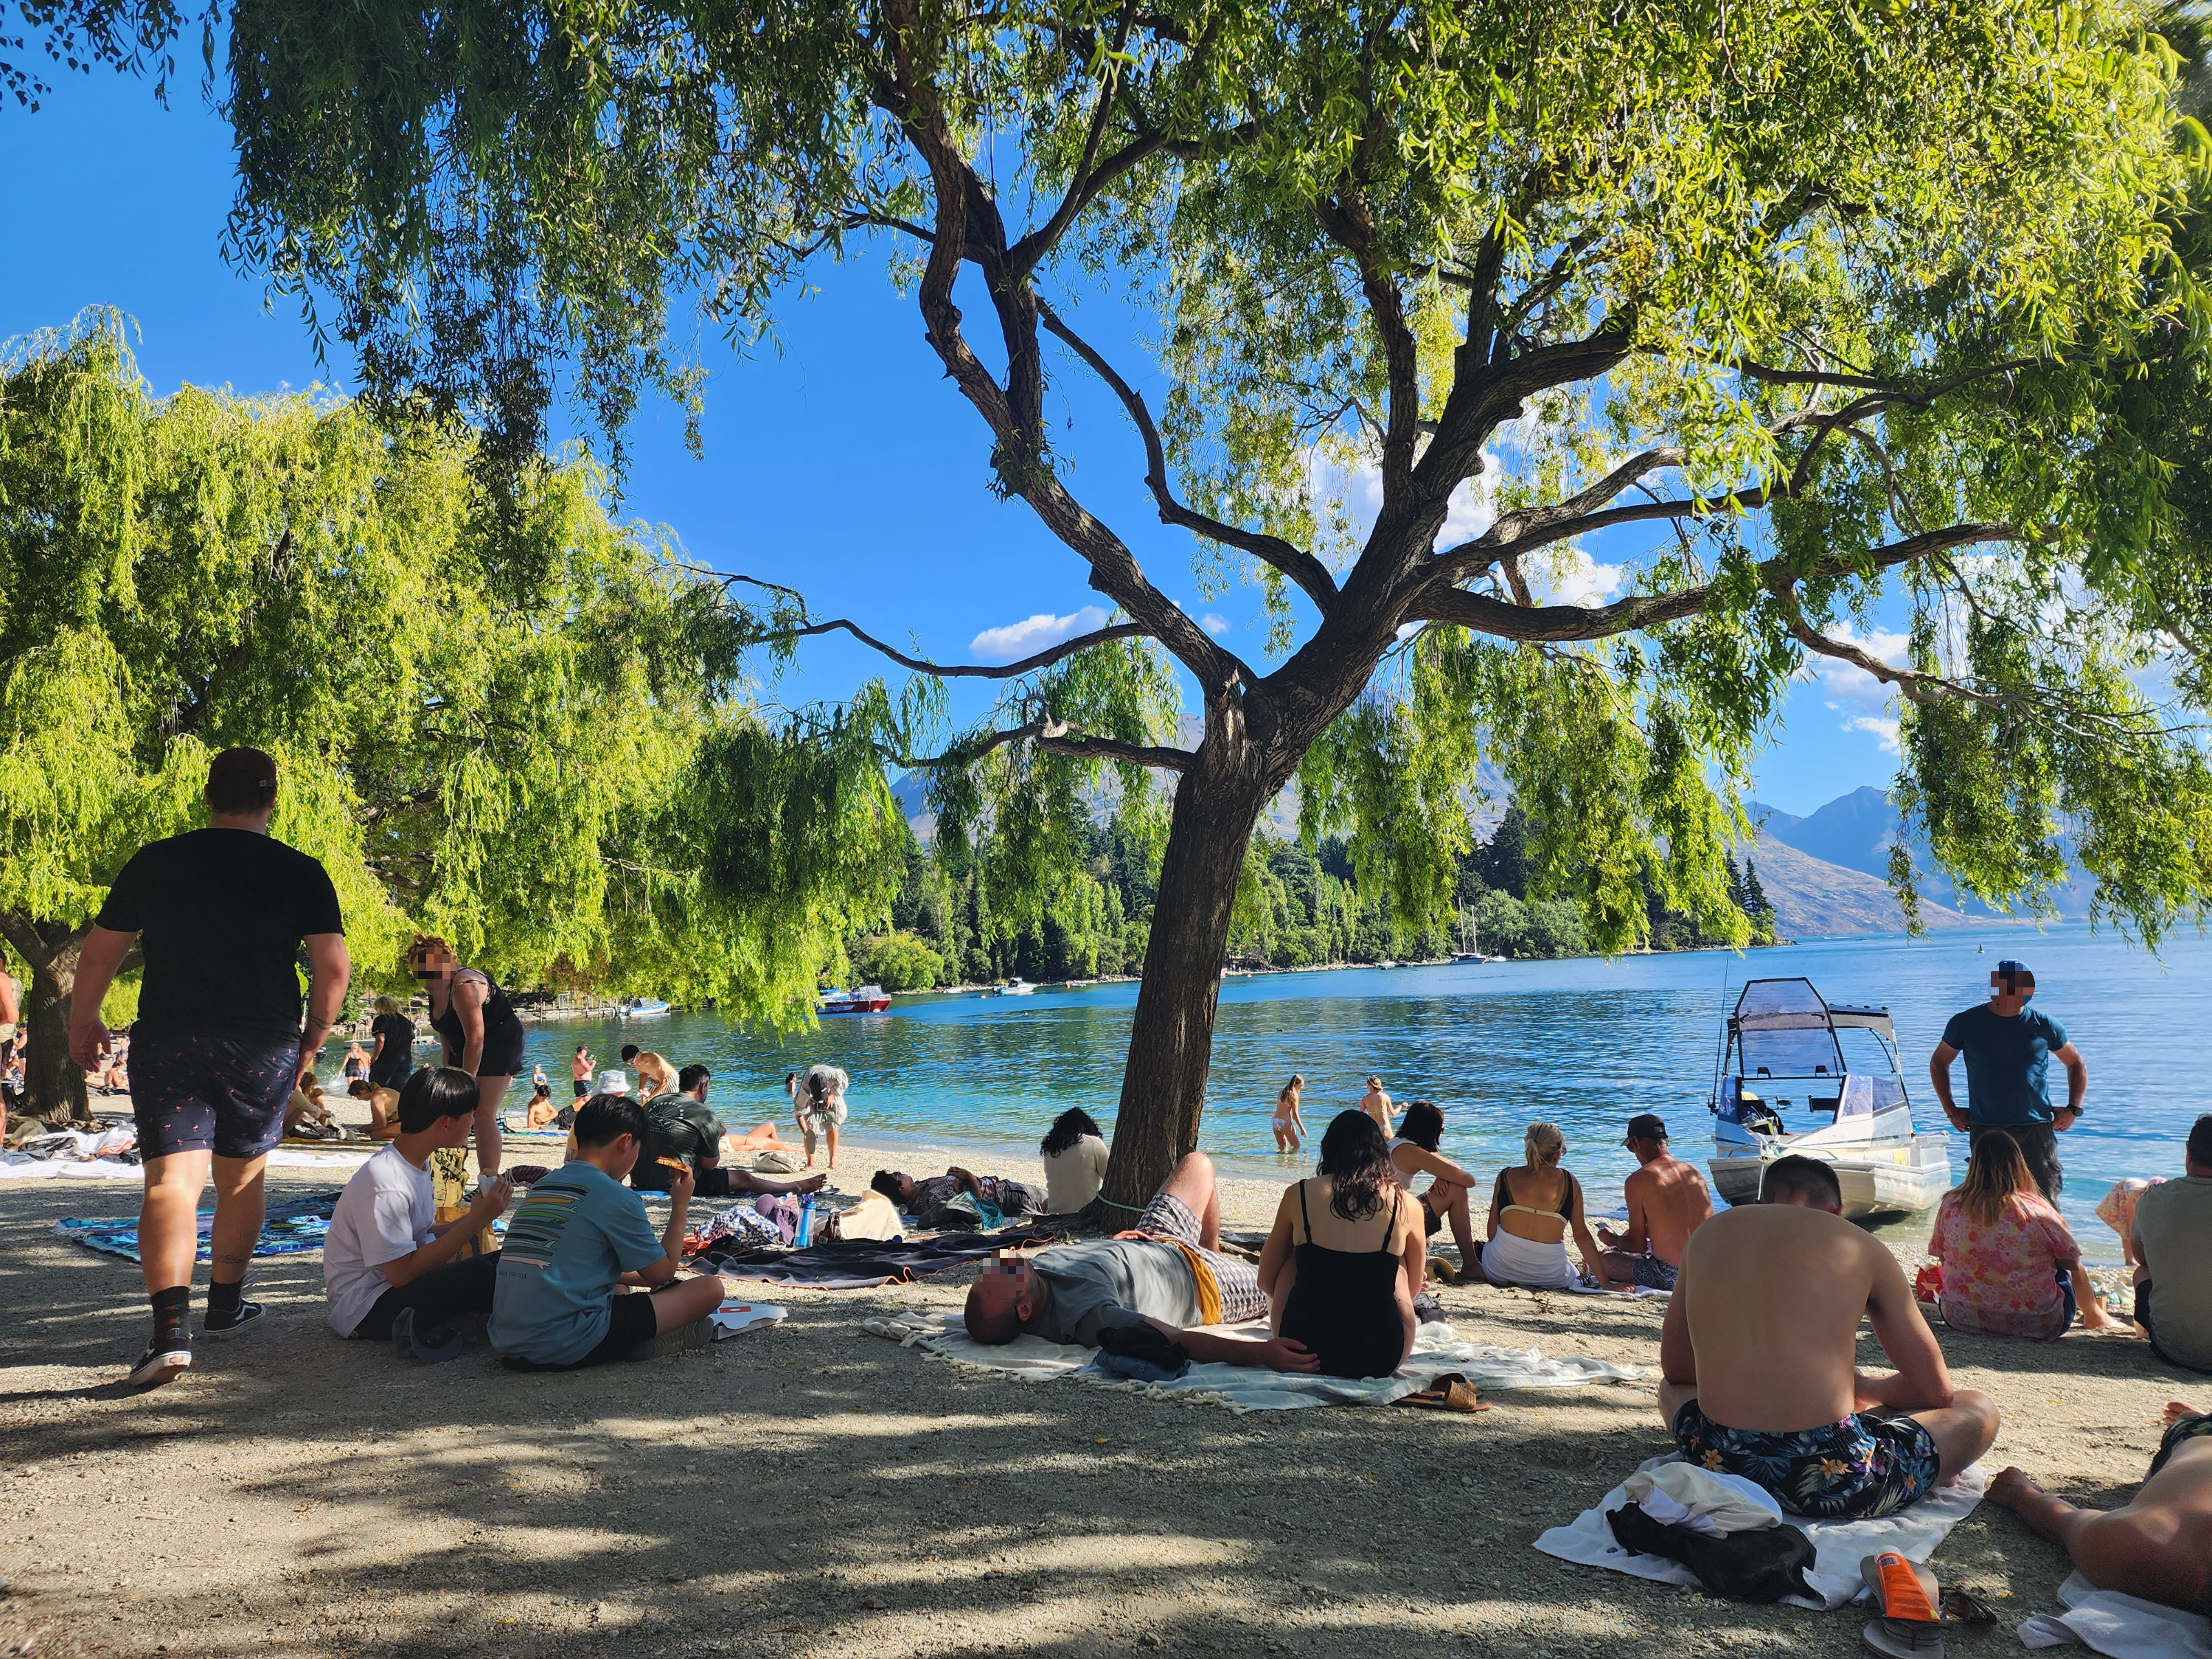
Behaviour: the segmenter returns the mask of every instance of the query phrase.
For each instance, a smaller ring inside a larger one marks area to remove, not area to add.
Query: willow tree
[[[813,261],[886,240],[936,362],[993,441],[988,489],[1028,507],[1117,612],[1111,623],[1003,670],[885,654],[924,679],[1001,675],[1000,719],[945,739],[898,718],[871,728],[879,751],[933,772],[933,802],[952,836],[980,815],[1033,862],[1063,848],[1099,769],[1172,780],[1172,805],[1106,1194],[1133,1206],[1198,1135],[1224,939],[1255,819],[1294,780],[1309,828],[1350,826],[1364,875],[1417,914],[1446,896],[1479,757],[1496,764],[1528,813],[1534,890],[1578,902],[1595,945],[1620,950],[1647,929],[1650,896],[1740,939],[1725,868],[1748,757],[1809,653],[1854,662],[1903,694],[1906,799],[1938,860],[1986,898],[2040,905],[2068,824],[2109,908],[2152,938],[2212,893],[2212,782],[2185,723],[2137,690],[2161,654],[2178,704],[2201,703],[2206,562],[2186,484],[2201,476],[2204,320],[2192,204],[2205,135],[2177,112],[2177,56],[2126,3],[1650,0],[1638,5],[1340,0],[609,0],[586,11],[532,1],[247,0],[234,14],[228,105],[241,159],[233,252],[325,310],[376,386],[493,422],[522,453],[565,387],[616,441],[641,392],[696,396],[690,306],[744,343]],[[1085,495],[1046,402],[1054,376],[1089,377],[1127,412],[1084,456],[1133,470],[1206,573],[1260,583],[1276,623],[1265,655],[1244,656],[1177,608]],[[750,619],[777,645],[834,627],[876,644],[883,619],[817,619],[784,594]],[[1863,638],[1884,602],[1914,619],[1905,659],[1877,659]],[[1331,505],[1316,477],[1364,474],[1373,517]],[[1618,587],[1571,600],[1601,553]],[[1199,720],[1174,721],[1176,685],[1195,686]]]
[[[710,893],[701,873],[731,868],[730,835],[711,811],[728,750],[763,740],[734,690],[730,628],[712,586],[605,515],[589,467],[526,466],[492,495],[472,469],[473,436],[425,420],[380,424],[357,404],[297,396],[253,400],[189,388],[155,400],[135,369],[120,318],[94,313],[71,331],[21,341],[0,366],[0,938],[27,967],[30,1106],[42,1115],[83,1105],[82,1077],[66,1058],[65,1019],[78,945],[115,871],[143,840],[198,826],[208,755],[233,742],[270,749],[283,778],[271,834],[324,860],[339,890],[357,972],[369,985],[398,983],[404,929],[438,930],[492,970],[534,984],[563,962],[617,985],[721,998],[738,1014],[784,1010],[843,933],[846,903],[869,899],[874,858],[896,869],[894,808],[849,790],[817,812],[844,830],[835,851],[765,849],[783,878],[767,898]]]

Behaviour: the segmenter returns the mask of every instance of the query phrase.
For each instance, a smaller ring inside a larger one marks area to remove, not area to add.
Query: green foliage
[[[910,933],[895,932],[888,934],[871,935],[849,942],[847,949],[855,984],[877,984],[891,992],[930,989],[945,981],[945,962],[923,941]]]
[[[73,331],[19,343],[0,374],[0,895],[19,921],[81,927],[125,857],[145,840],[197,825],[208,756],[232,742],[268,748],[283,779],[272,834],[324,860],[338,888],[357,972],[371,985],[400,983],[400,949],[410,927],[447,934],[467,959],[525,985],[557,973],[596,975],[611,988],[720,998],[737,1014],[783,1015],[811,1006],[814,969],[847,930],[845,901],[865,890],[866,791],[854,811],[818,814],[822,752],[793,770],[765,769],[744,803],[717,792],[727,757],[774,755],[777,744],[728,699],[735,668],[718,593],[602,509],[599,475],[586,465],[527,469],[496,499],[478,482],[470,435],[417,421],[384,429],[359,405],[301,396],[251,400],[190,388],[156,401],[137,374],[119,317],[94,313]],[[742,843],[741,823],[781,790],[835,830],[799,849]],[[766,878],[711,888],[750,856],[768,866]]]

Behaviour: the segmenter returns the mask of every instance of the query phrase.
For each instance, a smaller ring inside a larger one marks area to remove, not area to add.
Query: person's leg
[[[2092,1586],[2190,1611],[2200,1612],[2212,1585],[2203,1526],[2189,1524],[2212,1508],[2212,1467],[2200,1466],[2147,1480],[2128,1504],[2111,1512],[2080,1508],[2043,1491],[2017,1468],[2007,1468],[1993,1480],[1984,1495],[1993,1503],[2014,1513],[2031,1530],[2062,1546]]]
[[[1662,1420],[1670,1433],[1683,1405],[1698,1398],[1697,1385],[1676,1383],[1662,1379],[1658,1388],[1658,1404]]]
[[[210,1316],[216,1316],[218,1300],[234,1309],[265,1219],[264,1155],[242,1158],[217,1156],[211,1160],[216,1200],[210,1237]]]
[[[800,1194],[818,1191],[827,1183],[826,1175],[787,1179],[777,1179],[761,1176],[747,1170],[730,1170],[725,1172],[728,1192],[778,1194]]]
[[[480,1182],[489,1182],[499,1175],[503,1161],[503,1139],[499,1112],[512,1076],[480,1075],[478,1080],[478,1103],[475,1110],[473,1122]]]
[[[834,1172],[836,1169],[839,1143],[839,1125],[833,1120],[825,1127],[825,1133],[828,1170]]]
[[[1464,1267],[1470,1269],[1479,1263],[1481,1252],[1474,1237],[1468,1188],[1455,1183],[1437,1183],[1432,1185],[1427,1194],[1431,1212],[1440,1215],[1449,1229]]]
[[[182,1286],[188,1291],[197,1255],[197,1216],[198,1200],[209,1180],[211,1153],[203,1148],[147,1158],[143,1164],[144,1194],[139,1218],[138,1247],[145,1286],[152,1297]]]
[[[1908,1414],[1934,1438],[1940,1461],[1937,1484],[1948,1483],[1987,1453],[1999,1428],[1999,1413],[1995,1401],[1979,1391],[1962,1389],[1955,1391],[1951,1407]]]
[[[2066,1282],[2072,1310],[2077,1313],[2083,1328],[2087,1331],[2105,1328],[2114,1322],[2106,1310],[2085,1264],[2077,1261],[2068,1272]]]
[[[653,1290],[650,1300],[655,1317],[655,1334],[661,1334],[713,1314],[726,1297],[726,1287],[718,1275],[709,1273],[686,1279],[673,1280]]]
[[[1190,1212],[1200,1227],[1199,1246],[1210,1250],[1219,1249],[1219,1196],[1212,1164],[1205,1153],[1194,1152],[1183,1158],[1158,1190],[1158,1195],[1174,1197]]]
[[[811,1170],[814,1166],[817,1139],[814,1127],[810,1119],[801,1117],[796,1121],[803,1139],[805,1155],[805,1167]]]
[[[394,1321],[404,1310],[416,1313],[417,1334],[434,1345],[451,1322],[469,1314],[488,1314],[491,1311],[500,1252],[493,1252],[454,1262],[424,1274],[405,1285],[389,1288],[370,1309],[351,1334],[358,1339],[381,1341],[390,1338]]]

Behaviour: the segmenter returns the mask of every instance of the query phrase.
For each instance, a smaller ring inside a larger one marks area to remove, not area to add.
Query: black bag
[[[1674,1560],[1690,1568],[1707,1594],[1743,1602],[1771,1603],[1794,1593],[1818,1601],[1824,1599],[1804,1578],[1804,1569],[1815,1559],[1815,1550],[1802,1530],[1785,1523],[1717,1536],[1705,1534],[1681,1525],[1659,1522],[1632,1502],[1607,1516],[1613,1536],[1627,1550]]]

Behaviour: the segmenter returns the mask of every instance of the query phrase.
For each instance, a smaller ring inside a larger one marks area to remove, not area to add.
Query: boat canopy
[[[1740,1072],[1746,1079],[1759,1076],[1786,1077],[1840,1076],[1845,1069],[1830,1010],[1809,980],[1799,978],[1750,981],[1744,988],[1729,1025],[1739,1052]]]
[[[1889,1011],[1885,1007],[1865,1007],[1830,1005],[1829,1011],[1834,1026],[1838,1029],[1864,1029],[1875,1030],[1893,1045],[1895,1042],[1894,1024]]]

